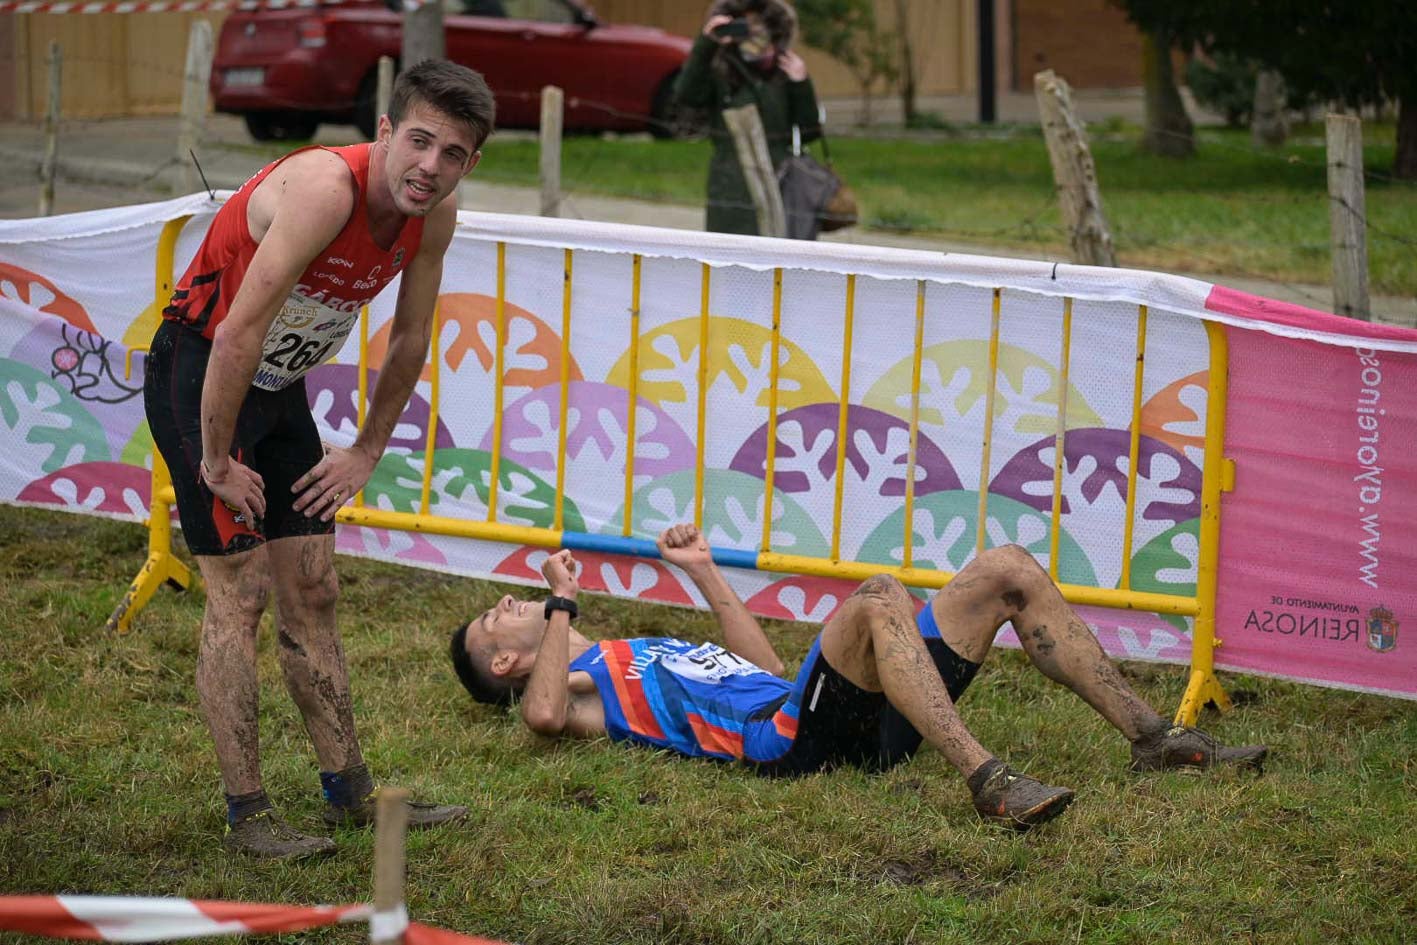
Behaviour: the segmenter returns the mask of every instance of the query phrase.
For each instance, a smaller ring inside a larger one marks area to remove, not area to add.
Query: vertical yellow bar
[[[702,267],[698,381],[697,434],[696,441],[695,490],[694,525],[702,529],[702,517],[704,502],[706,417],[709,326],[710,266],[705,262]]]
[[[430,366],[431,399],[425,450],[423,479],[420,502],[420,514],[428,515],[430,510],[431,482],[434,470],[436,445],[436,437],[439,415],[440,393],[440,326],[438,306],[435,301],[430,340],[431,361]]]
[[[783,270],[777,267],[774,272],[769,404],[769,418],[767,430],[767,446],[765,475],[764,516],[761,549],[765,553],[771,551],[771,539],[775,459],[775,447],[779,385],[779,360],[781,325],[781,310]]]
[[[902,568],[910,569],[913,565],[913,518],[919,423],[919,409],[921,374],[923,355],[923,335],[926,282],[920,279],[917,283],[916,320],[912,369],[911,405],[909,444],[905,491],[904,515],[905,519]]]
[[[1139,309],[1136,359],[1135,364],[1134,387],[1130,436],[1128,476],[1124,527],[1122,567],[1119,588],[1130,590],[1131,567],[1134,533],[1134,522],[1137,486],[1137,467],[1139,459],[1139,447],[1147,317],[1147,306],[1141,305]]]
[[[560,383],[561,387],[559,413],[556,490],[553,528],[558,532],[563,530],[565,490],[566,455],[570,372],[570,345],[572,298],[573,251],[569,248],[564,251],[563,314],[561,341]]]
[[[1230,709],[1230,701],[1214,675],[1214,650],[1221,642],[1215,638],[1220,530],[1220,506],[1222,489],[1228,388],[1228,340],[1224,326],[1207,320],[1205,324],[1211,348],[1209,369],[1197,584],[1198,613],[1194,625],[1190,681],[1175,717],[1177,724],[1193,725],[1205,703],[1212,702],[1223,711]]]
[[[357,411],[357,428],[362,431],[367,409],[369,341],[369,309],[367,305],[361,307],[360,320]],[[364,507],[364,488],[362,487],[355,496],[354,505],[359,508]]]
[[[642,260],[641,254],[634,254],[632,258],[632,283],[630,355],[628,393],[624,515],[621,534],[625,537],[632,535],[634,467],[636,440],[636,423],[638,384],[639,331],[640,327]]]
[[[989,474],[991,467],[991,440],[996,398],[997,372],[1001,309],[1001,289],[995,287],[993,291],[992,314],[988,358],[988,384],[986,390],[986,410],[982,440],[982,455],[979,488],[976,554],[982,553],[986,548]]]
[[[502,439],[504,387],[504,367],[506,332],[505,302],[506,298],[506,242],[498,241],[497,249],[496,303],[495,307],[496,329],[493,436],[490,463],[490,477],[487,522],[496,521]]]
[[[1059,555],[1062,475],[1065,459],[1065,438],[1070,378],[1070,341],[1073,298],[1064,298],[1059,380],[1058,416],[1055,440],[1055,456],[1051,519],[1049,562],[1049,574],[1056,584],[1058,578],[1058,559]]]
[[[847,274],[843,336],[842,370],[838,424],[835,491],[830,558],[832,562],[840,561],[841,519],[843,506],[848,434],[848,410],[850,399],[850,379],[854,314],[855,274]]]

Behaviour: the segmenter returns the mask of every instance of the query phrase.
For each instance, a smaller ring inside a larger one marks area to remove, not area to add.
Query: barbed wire
[[[1214,146],[1224,150],[1248,155],[1283,164],[1326,173],[1329,163],[1326,158],[1322,161],[1313,161],[1292,153],[1282,153],[1263,148],[1249,147],[1233,144],[1216,135],[1207,135],[1205,131],[1199,130],[1189,135],[1167,129],[1152,129],[1147,133],[1198,144],[1203,134],[1205,146]],[[1417,181],[1398,177],[1365,167],[1361,169],[1365,178],[1388,184],[1417,188]],[[1309,147],[1322,148],[1325,146],[1317,143]],[[1345,166],[1340,162],[1335,162],[1336,166]]]
[[[1350,203],[1340,195],[1331,195],[1330,201],[1337,204],[1354,216],[1367,231],[1405,245],[1417,248],[1417,239],[1392,233],[1371,222],[1364,212]]]
[[[1055,189],[1038,193],[1036,207],[991,226],[963,226],[946,220],[924,217],[893,220],[891,204],[874,208],[864,201],[861,226],[886,233],[907,234],[990,243],[1012,240],[1066,247],[1069,233],[1061,221],[1045,219],[1058,211]],[[1196,260],[1216,271],[1274,283],[1317,303],[1328,303],[1304,285],[1237,264],[1235,259],[1201,251],[1190,245],[1177,245],[1185,238],[1113,215],[1113,230],[1120,250],[1173,246],[1179,257]],[[1241,209],[1246,206],[1295,207],[1315,203],[1328,194],[1316,187],[1312,192],[1217,194],[1212,197]],[[602,114],[622,123],[649,127],[659,120],[653,116],[582,98],[571,98],[567,103]],[[1345,203],[1373,237],[1407,247],[1417,247],[1417,239],[1378,223]],[[632,185],[607,188],[610,195],[663,202],[666,188],[637,188]],[[146,187],[182,162],[173,154],[127,186]],[[62,120],[60,132],[81,132],[106,124],[106,118]],[[1293,164],[1289,157],[1236,146],[1220,140],[1207,140],[1228,150]],[[586,212],[573,185],[561,198],[565,211],[584,220]],[[1285,247],[1307,252],[1327,249],[1327,242],[1297,243],[1290,241]],[[95,178],[61,164],[62,177],[73,182]],[[710,205],[752,212],[751,202],[719,201]],[[852,161],[836,154],[835,166],[851,179]],[[605,151],[600,160],[623,165],[623,156]],[[1275,245],[1247,239],[1235,245],[1253,247]],[[668,188],[675,200],[682,200],[683,186]],[[580,167],[589,170],[593,165],[585,164],[585,150],[576,156]],[[1320,169],[1320,164],[1300,160],[1311,169]],[[231,144],[236,150],[253,145]],[[24,184],[9,184],[10,191]],[[623,178],[633,183],[633,174]],[[61,141],[61,163],[65,156]]]

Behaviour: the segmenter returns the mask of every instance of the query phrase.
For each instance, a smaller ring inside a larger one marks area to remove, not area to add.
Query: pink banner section
[[[1219,667],[1417,699],[1417,355],[1365,347],[1360,336],[1350,348],[1232,328],[1228,331],[1231,367],[1226,455],[1236,463],[1235,490],[1222,498],[1222,530],[1215,663]],[[1314,313],[1316,328],[1335,318]],[[1232,312],[1238,293],[1224,300]]]

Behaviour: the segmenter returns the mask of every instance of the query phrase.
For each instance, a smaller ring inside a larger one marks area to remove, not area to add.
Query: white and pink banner
[[[1216,666],[1417,698],[1417,417],[1417,331],[1363,324],[1164,274],[836,244],[813,244],[464,211],[445,269],[438,343],[440,402],[433,410],[430,373],[419,386],[365,494],[371,507],[417,512],[428,463],[432,515],[552,528],[559,466],[564,461],[564,529],[591,535],[647,537],[701,509],[713,545],[754,554],[763,542],[768,452],[774,456],[769,546],[779,553],[893,565],[904,563],[907,528],[913,565],[956,572],[974,556],[984,492],[986,545],[1020,544],[1073,585],[1195,595],[1211,350],[1205,321],[1220,322],[1230,350],[1226,455],[1236,463],[1235,491],[1223,495]],[[191,214],[178,244],[177,269],[185,267],[218,204],[199,197],[41,220],[0,221],[0,500],[140,520],[146,513],[152,447],[141,404],[142,356],[165,301],[153,299],[155,248],[165,221]],[[544,550],[419,533],[340,527],[339,551],[461,574],[534,584]],[[1184,664],[1190,657],[1190,620],[1086,607],[1083,613],[1111,654]],[[824,621],[851,587],[829,579],[734,569],[729,579],[760,615]],[[689,606],[701,603],[689,582],[660,562],[585,553],[587,588]],[[307,376],[309,403],[327,440],[349,442],[357,419],[357,346]],[[1130,554],[1124,554],[1137,342],[1146,342]],[[1050,562],[1056,432],[1065,426],[1057,562]],[[371,364],[383,358],[394,290],[371,306]],[[559,456],[563,317],[570,316],[566,450]],[[494,418],[498,311],[505,317],[503,416]],[[774,268],[782,271],[776,396],[773,391]],[[489,510],[494,430],[499,429],[497,509]],[[1062,364],[1064,299],[1072,299],[1071,355]],[[1000,290],[997,362],[990,371],[994,292]],[[844,330],[848,276],[855,276],[850,348]],[[638,318],[632,314],[634,257],[642,259]],[[905,522],[905,481],[913,471],[913,516]],[[503,302],[498,302],[498,244],[506,258]],[[565,294],[565,250],[574,250],[569,303]],[[707,346],[701,339],[707,264]]]
[[[373,938],[383,941],[399,935],[406,945],[499,945],[491,940],[454,933],[409,921],[404,906],[379,913],[367,904],[335,906],[307,906],[146,897],[61,895],[0,896],[0,930],[53,938],[117,942],[166,942],[202,937],[226,937],[293,933],[336,924],[368,923]]]

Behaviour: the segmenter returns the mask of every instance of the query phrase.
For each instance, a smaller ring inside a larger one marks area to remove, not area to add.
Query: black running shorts
[[[266,506],[265,518],[249,523],[214,496],[202,481],[199,468],[202,457],[201,398],[212,343],[188,328],[166,319],[156,332],[145,364],[144,405],[154,441],[170,471],[184,538],[193,555],[230,555],[255,548],[267,540],[333,533],[335,523],[292,510],[294,483],[323,458],[324,449],[308,404],[303,378],[277,392],[251,388],[239,411],[231,455],[263,477]]]
[[[849,763],[870,772],[884,771],[912,757],[923,739],[905,717],[889,703],[884,693],[861,689],[832,667],[815,644],[797,679],[807,678],[803,687],[794,686],[794,693],[801,692],[797,733],[787,753],[772,761],[751,763],[757,772],[769,777],[798,776]],[[957,702],[981,666],[958,655],[933,631],[932,615],[923,640],[952,700]],[[775,713],[781,704],[770,707]],[[930,615],[928,604],[923,612]]]

